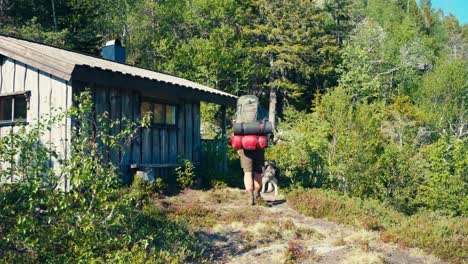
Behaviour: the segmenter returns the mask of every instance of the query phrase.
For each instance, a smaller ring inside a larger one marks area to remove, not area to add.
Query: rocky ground
[[[201,191],[188,190],[176,196],[156,201],[156,205],[166,212],[170,217],[188,222],[188,228],[192,229],[206,242],[208,250],[207,255],[216,263],[377,263],[444,263],[440,260],[417,249],[411,248],[405,248],[393,243],[387,243],[378,233],[341,225],[325,220],[306,217],[292,209],[282,197],[275,197],[271,194],[264,195],[266,205],[248,206],[243,190],[228,188],[205,192]]]

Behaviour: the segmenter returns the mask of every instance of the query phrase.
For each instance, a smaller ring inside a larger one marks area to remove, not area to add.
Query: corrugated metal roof
[[[18,60],[68,81],[72,78],[75,67],[80,66],[85,66],[114,72],[123,74],[181,86],[229,98],[237,98],[236,96],[178,77],[141,68],[108,60],[43,44],[3,35],[0,35],[0,53]]]

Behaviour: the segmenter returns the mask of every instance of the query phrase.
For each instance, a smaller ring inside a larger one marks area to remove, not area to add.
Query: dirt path
[[[420,249],[404,248],[392,243],[384,243],[377,232],[372,232],[341,225],[328,221],[304,216],[294,210],[280,197],[276,198],[272,195],[263,195],[270,206],[247,206],[247,201],[245,195],[240,189],[227,189],[206,192],[189,190],[177,196],[159,201],[161,207],[168,211],[171,217],[181,217],[190,222],[190,227],[209,244],[209,254],[215,263],[371,263],[444,263],[435,257],[424,253]]]

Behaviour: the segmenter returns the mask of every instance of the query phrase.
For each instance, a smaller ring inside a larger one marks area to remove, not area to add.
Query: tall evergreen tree
[[[338,57],[338,45],[333,32],[327,31],[326,24],[330,22],[330,18],[326,12],[317,6],[314,2],[302,0],[286,1],[267,1],[262,0],[253,2],[252,9],[257,18],[244,30],[248,39],[250,52],[255,59],[255,63],[258,67],[261,81],[256,83],[259,93],[265,92],[264,86],[268,88],[270,93],[270,116],[277,110],[276,104],[277,92],[281,94],[287,104],[291,104],[300,109],[308,109],[316,92],[334,84],[335,80],[335,68]]]

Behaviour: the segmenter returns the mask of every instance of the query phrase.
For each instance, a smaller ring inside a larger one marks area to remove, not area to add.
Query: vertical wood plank
[[[132,144],[132,159],[133,163],[137,164],[141,163],[141,144],[142,142],[141,129],[138,129],[138,131],[136,134]],[[135,91],[132,95],[133,100],[133,122],[139,122],[140,120],[140,96]]]
[[[193,104],[193,161],[195,162],[199,162],[200,160],[200,118],[201,120],[200,113],[200,105],[200,103]]]
[[[65,154],[65,159],[69,159],[70,148],[71,130],[72,122],[71,118],[67,116],[65,120],[65,127],[64,131],[65,135],[65,151],[64,156]],[[72,83],[70,82],[66,82],[66,102],[65,102],[67,111],[72,105],[73,103],[73,96]],[[71,183],[69,178],[66,174],[64,179],[65,185],[64,187],[65,191],[69,191]]]
[[[157,164],[161,163],[161,156],[160,137],[160,129],[158,128],[153,128],[152,138],[153,136],[152,145],[153,143],[152,155],[152,163]]]
[[[227,161],[228,161],[227,150],[227,144],[225,140],[223,139],[227,139],[226,131],[227,123],[226,110],[226,106],[221,106],[222,119],[222,123],[221,127],[222,131],[222,137],[223,141],[221,142],[222,146],[221,149],[223,157],[222,166],[222,171],[227,172],[228,168]]]
[[[163,164],[168,162],[169,155],[168,154],[169,148],[168,133],[167,129],[163,128],[160,132],[160,137],[161,159],[161,163],[163,163]]]
[[[15,75],[16,75],[14,79],[15,83],[14,82],[15,92],[21,91],[25,91],[26,73],[27,75],[26,65],[20,62],[15,61]]]
[[[184,108],[185,112],[185,136],[184,134],[185,140],[185,147],[184,145],[185,151],[185,158],[191,160],[192,160],[193,147],[192,140],[193,142],[192,131],[193,127],[192,108],[192,104],[188,103],[186,103]]]
[[[39,71],[39,88],[38,93],[39,97],[38,112],[38,122],[44,122],[49,119],[51,112],[51,91],[52,93],[51,86],[52,84],[50,75],[42,71]],[[51,129],[49,128],[40,138],[40,144],[45,146],[52,147],[51,136]],[[52,167],[51,155],[49,158],[48,167]]]
[[[20,78],[23,77],[22,81],[24,81],[24,75],[22,76],[18,76],[17,68],[17,61],[10,59],[8,59],[8,63],[6,64],[7,68],[6,67],[7,73],[6,80],[8,80],[7,85],[5,88],[10,92],[16,92],[19,87],[17,86],[22,86],[18,81],[18,77]],[[20,155],[15,155],[13,158],[15,164],[11,164],[12,174],[10,178],[10,182],[12,183],[16,181],[18,178],[18,174],[13,170],[17,167],[13,166],[19,162],[18,156]],[[7,133],[11,133],[15,134],[20,129],[17,127],[10,127],[8,128],[9,132]],[[14,102],[13,100],[13,108],[14,106],[15,100]]]
[[[38,84],[39,78],[38,74],[38,70],[34,68],[28,66],[26,70],[26,79],[25,84],[26,90],[30,91],[31,93],[30,95],[28,109],[27,114],[27,118],[28,122],[32,122],[37,121],[38,115],[38,107],[39,101],[38,88],[39,90]]]
[[[185,132],[185,114],[184,105],[185,104],[181,103],[178,105],[177,114],[177,147],[178,155],[183,156],[185,156],[185,136],[184,138]]]
[[[151,159],[152,153],[152,129],[150,128],[143,128],[142,131],[142,163],[147,164],[151,163],[152,157]]]
[[[126,119],[127,121],[122,123],[122,127],[127,126],[129,121],[132,121],[132,101],[130,95],[128,91],[121,90],[121,117]],[[122,154],[121,152],[121,164],[124,165],[129,165],[131,164],[132,154],[131,150],[132,142],[128,140]]]
[[[95,87],[94,89],[95,93],[95,99],[94,97],[95,105],[95,109],[96,117],[99,116],[104,117],[104,113],[109,111],[108,110],[108,101],[107,97],[108,97],[107,89],[99,87]],[[108,161],[109,157],[108,153],[109,149],[103,147],[103,143],[101,139],[98,140],[98,144],[99,148],[105,153],[102,153],[104,160],[104,161]],[[103,122],[100,124],[96,119],[97,125],[97,129],[101,131],[102,132],[104,128],[104,127],[108,125],[106,120],[103,118]]]
[[[14,88],[15,68],[14,61],[9,58],[6,58],[2,66],[2,73],[1,71],[2,77],[2,86],[0,91],[0,95],[1,94],[11,93],[14,92]],[[12,128],[10,127],[0,127],[0,136],[6,136],[11,133],[13,132]],[[5,162],[2,166],[3,169],[7,169],[12,168],[12,164],[7,163]],[[13,179],[14,175],[12,174],[7,177],[8,182],[13,182]]]
[[[169,163],[173,164],[177,162],[177,130],[173,128],[172,128],[170,129],[169,130]]]
[[[52,115],[56,115],[61,114],[66,110],[67,90],[67,84],[64,80],[51,76],[51,98],[50,103],[51,111]],[[51,134],[52,143],[56,148],[59,155],[59,159],[63,159],[65,150],[65,119],[61,119],[58,123],[53,124]]]
[[[65,175],[61,175],[59,164],[65,159],[66,129],[66,119],[62,118],[52,125],[50,132],[50,143],[57,153],[57,157],[52,157],[51,162],[55,172],[61,176],[59,184],[59,188],[65,191],[66,185],[66,180]],[[50,94],[50,111],[53,116],[61,114],[66,110],[67,106],[66,104],[67,100],[67,82],[54,76],[50,76],[51,81]]]
[[[110,118],[112,122],[120,121],[121,117],[121,102],[120,89],[112,88],[111,87],[109,97],[110,95],[109,101],[110,99]],[[115,148],[114,148],[110,150],[110,156],[111,162],[115,164],[116,165],[120,163],[120,150]],[[121,128],[120,125],[117,125],[111,128],[111,132],[112,136],[116,136],[119,132]]]
[[[8,58],[9,59],[6,59],[2,67],[2,77],[3,75],[2,82],[2,89],[0,92],[1,93],[3,94],[10,93],[14,92],[15,78],[15,63],[12,59]]]

